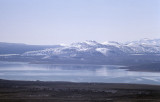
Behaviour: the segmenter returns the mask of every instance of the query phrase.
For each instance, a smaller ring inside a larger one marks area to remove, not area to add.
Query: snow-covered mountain
[[[23,56],[55,56],[72,57],[89,56],[103,56],[114,55],[123,54],[125,53],[118,48],[118,47],[111,45],[107,44],[109,45],[99,43],[95,41],[87,41],[83,42],[73,43],[71,45],[58,48],[51,48],[43,50],[35,51],[30,51],[23,54]]]
[[[134,41],[130,42],[124,44],[124,46],[129,47],[131,49],[131,53],[136,54],[138,53],[143,54],[159,54],[160,52],[160,39],[148,39],[144,38],[146,39],[142,39],[138,41]]]
[[[102,57],[113,56],[126,55],[150,54],[160,54],[160,39],[144,39],[137,41],[133,41],[125,43],[121,43],[112,41],[101,43],[99,43],[95,41],[87,41],[75,43],[70,44],[72,45],[66,46],[55,48],[49,48],[44,50],[32,51],[26,52],[21,56],[45,56],[42,58],[49,58],[53,56],[64,57],[68,57],[66,58],[73,57],[79,57],[98,56]]]
[[[112,41],[108,41],[101,43],[99,43],[95,41],[88,41],[73,43],[69,45],[64,45],[49,46],[45,46],[40,49],[37,49],[33,50],[33,48],[25,51],[22,52],[24,53],[16,53],[20,50],[23,50],[24,46],[16,48],[16,50],[12,49],[14,47],[9,47],[11,48],[11,52],[15,51],[15,53],[7,53],[8,54],[7,56],[2,53],[0,56],[0,61],[21,61],[33,63],[43,63],[64,64],[102,64],[100,65],[109,64],[114,64],[131,65],[140,64],[151,63],[155,63],[160,62],[160,39],[142,39],[140,40],[123,43]],[[1,48],[5,48],[5,45],[4,47]]]

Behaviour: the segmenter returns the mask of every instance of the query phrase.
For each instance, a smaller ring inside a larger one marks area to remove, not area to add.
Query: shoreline
[[[160,86],[160,84],[154,84],[140,83],[116,83],[112,82],[114,83],[108,82],[110,83],[104,82],[81,82],[67,81],[55,81],[41,80],[25,80],[11,79],[0,79],[0,83],[1,81],[4,82],[2,81],[14,82],[12,83],[17,82],[24,82],[29,83],[33,82],[37,83],[35,82],[39,83],[37,82],[48,83],[54,83],[52,84],[57,83],[66,83],[81,84],[104,84],[108,85],[108,84],[123,85],[130,85],[141,86],[145,85],[143,86]]]

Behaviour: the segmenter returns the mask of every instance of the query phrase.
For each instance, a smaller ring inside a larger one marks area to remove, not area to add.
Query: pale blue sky
[[[0,0],[0,42],[13,42],[17,43],[38,44],[48,44],[52,45],[53,44],[66,43],[68,44],[74,42],[89,40],[95,40],[99,42],[110,41],[118,41],[122,42],[132,40],[138,40],[142,38],[160,38],[160,0]]]

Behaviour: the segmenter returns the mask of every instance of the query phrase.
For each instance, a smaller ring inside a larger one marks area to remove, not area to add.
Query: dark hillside
[[[61,47],[58,45],[29,45],[25,44],[13,43],[8,43],[0,42],[0,54],[21,54],[27,51],[44,50],[42,49],[50,48]]]

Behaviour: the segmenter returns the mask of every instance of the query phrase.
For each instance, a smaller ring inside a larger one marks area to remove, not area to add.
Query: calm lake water
[[[0,62],[0,79],[19,80],[32,80],[51,81],[62,81],[81,82],[94,82],[113,83],[126,83],[153,84],[160,84],[160,73],[150,72],[140,72],[128,71],[124,69],[119,69],[120,66],[112,65],[65,65],[45,64],[31,64],[15,62]]]

